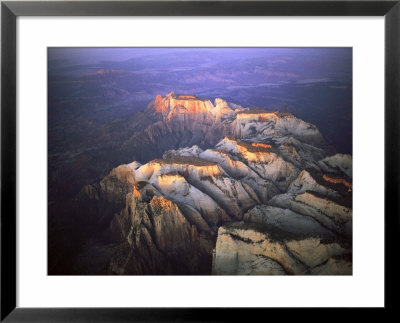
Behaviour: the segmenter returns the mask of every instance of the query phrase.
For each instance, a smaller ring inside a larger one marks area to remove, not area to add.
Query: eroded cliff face
[[[180,140],[177,149],[165,149],[162,157],[142,164],[136,161],[116,168],[98,184],[84,187],[78,199],[82,204],[90,202],[95,205],[93,214],[108,225],[106,229],[118,245],[109,263],[108,272],[118,274],[352,274],[352,254],[351,155],[330,155],[317,128],[291,115],[243,108],[217,98],[214,103],[188,95],[176,95],[172,93],[164,97],[159,96],[147,107],[147,113],[157,120],[134,138],[132,149],[138,149],[143,145],[154,145],[161,150],[158,140],[171,134]],[[181,145],[193,141],[196,145]]]
[[[270,227],[264,231],[260,231],[260,227],[246,223],[236,223],[232,225],[223,226],[219,229],[213,264],[213,274],[222,275],[311,275],[319,274],[330,275],[348,275],[352,274],[351,249],[346,245],[342,245],[338,242],[326,240],[320,237],[302,237],[300,233],[281,230],[278,234],[276,228]]]
[[[155,195],[142,197],[131,193],[126,197],[127,205],[119,214],[115,215],[111,225],[111,230],[120,236],[121,243],[117,251],[111,258],[109,269],[109,273],[116,274],[206,274],[210,265],[210,255],[212,251],[212,239],[206,234],[199,231],[196,226],[191,224],[183,214],[177,205],[164,197]]]
[[[135,151],[139,161],[147,161],[161,155],[167,150],[197,145],[203,148],[210,148],[227,136],[232,136],[239,139],[253,139],[259,142],[268,139],[279,144],[286,142],[288,146],[300,149],[300,154],[309,152],[307,146],[300,148],[296,144],[296,140],[300,140],[304,143],[312,144],[316,149],[327,146],[321,134],[316,127],[297,118],[291,114],[284,114],[276,112],[268,112],[258,109],[245,108],[218,98],[213,103],[209,100],[198,98],[192,95],[177,95],[172,92],[164,96],[158,95],[148,106],[142,116],[145,127],[140,132],[136,132],[123,143],[122,148],[127,151]],[[323,149],[319,149],[318,160],[327,156]]]
[[[348,275],[352,275],[352,216],[350,178],[343,172],[341,176],[337,174],[324,175],[315,169],[303,170],[291,184],[286,193],[276,195],[263,205],[258,205],[245,214],[242,221],[223,225],[219,228],[218,235],[213,261],[213,274],[253,274]],[[339,165],[344,163],[340,160]]]

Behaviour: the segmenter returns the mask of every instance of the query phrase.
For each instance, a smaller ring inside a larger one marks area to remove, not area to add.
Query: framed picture
[[[399,30],[400,4],[396,1],[119,1],[63,2],[2,1],[1,9],[2,38],[1,127],[1,321],[105,321],[236,320],[239,311],[247,316],[270,308],[329,307],[370,307],[390,309],[395,303],[388,293],[397,281],[392,258],[396,251],[393,239],[398,232],[398,188]]]

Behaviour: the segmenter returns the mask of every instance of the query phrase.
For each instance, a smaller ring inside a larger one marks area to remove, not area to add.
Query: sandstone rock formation
[[[125,143],[130,149],[163,150],[163,158],[155,159],[118,166],[98,184],[85,187],[78,198],[80,202],[94,205],[92,214],[108,225],[107,230],[119,247],[110,260],[108,272],[115,274],[257,274],[352,274],[352,176],[351,155],[332,155],[318,129],[290,114],[244,108],[216,98],[214,105],[210,100],[200,99],[192,95],[177,95],[171,93],[163,97],[158,95],[145,112],[155,121]],[[168,138],[174,142],[165,144]]]
[[[159,95],[151,102],[143,113],[137,116],[140,125],[130,138],[124,141],[122,149],[126,151],[134,151],[139,161],[144,162],[162,155],[166,150],[193,146],[197,145],[203,148],[209,148],[213,146],[226,136],[232,136],[238,139],[253,139],[257,141],[270,140],[280,145],[285,143],[290,151],[292,146],[299,151],[291,154],[314,155],[319,160],[328,156],[322,148],[326,148],[326,144],[319,130],[313,125],[305,122],[290,114],[285,114],[277,112],[242,107],[219,98],[215,99],[214,105],[210,100],[198,98],[192,95],[176,95],[172,92],[163,97]],[[313,146],[301,144],[312,144]]]

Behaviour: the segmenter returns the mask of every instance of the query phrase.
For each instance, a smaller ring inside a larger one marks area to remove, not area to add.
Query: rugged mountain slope
[[[141,117],[146,121],[147,126],[141,132],[136,132],[122,144],[122,150],[134,151],[139,161],[146,161],[161,155],[165,150],[197,145],[203,148],[212,147],[226,136],[232,136],[241,139],[252,138],[260,141],[268,139],[275,141],[286,141],[289,146],[296,146],[294,139],[299,139],[305,143],[320,147],[327,147],[322,136],[316,127],[297,118],[292,115],[275,112],[268,112],[264,110],[244,108],[219,98],[215,99],[214,105],[210,100],[197,98],[191,95],[177,95],[170,93],[163,97],[159,95],[148,106]],[[153,120],[149,125],[148,120]]]
[[[158,96],[147,108],[146,113],[158,120],[124,143],[132,149],[152,149],[153,145],[162,150],[161,138],[176,140],[176,149],[165,151],[162,159],[155,159],[143,164],[135,162],[117,167],[98,184],[84,187],[78,198],[80,205],[92,205],[91,213],[100,220],[119,245],[109,264],[108,272],[118,274],[236,274],[351,274],[352,233],[351,178],[351,155],[332,155],[317,128],[291,115],[245,108],[217,99],[214,103],[191,96],[170,94],[165,97]]]

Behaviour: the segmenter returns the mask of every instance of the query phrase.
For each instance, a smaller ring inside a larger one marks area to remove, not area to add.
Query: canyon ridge
[[[131,135],[119,142],[120,157],[133,152],[136,160],[115,167],[102,179],[96,183],[84,186],[73,199],[73,209],[84,221],[83,229],[99,232],[93,239],[85,242],[77,259],[77,266],[92,268],[87,274],[157,275],[352,275],[352,156],[348,154],[336,154],[334,148],[327,144],[317,127],[298,118],[292,114],[241,106],[218,98],[211,100],[171,92],[164,96],[158,95],[145,110],[137,114]],[[93,260],[87,265],[89,254]]]

